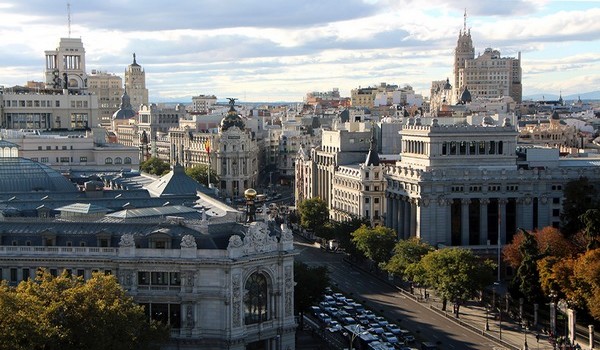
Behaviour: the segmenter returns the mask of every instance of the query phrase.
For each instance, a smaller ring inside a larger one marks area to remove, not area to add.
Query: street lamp
[[[553,290],[551,290],[549,296],[551,300],[550,303],[550,331],[552,336],[554,336],[556,331],[556,305],[555,301],[557,296],[556,292]]]
[[[350,346],[350,350],[353,350],[353,343],[355,339],[358,335],[359,325],[357,324],[355,325],[353,325],[354,330],[352,330],[349,328],[353,326],[348,326],[347,330],[348,329],[351,330],[352,333],[344,332],[344,336],[349,336]]]
[[[486,308],[486,316],[485,331],[489,331],[491,329],[489,328],[488,315],[489,308],[486,304],[485,310]]]

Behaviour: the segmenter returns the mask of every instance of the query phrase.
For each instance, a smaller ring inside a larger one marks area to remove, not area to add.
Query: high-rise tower
[[[448,101],[453,103],[457,102],[461,92],[461,88],[462,84],[459,80],[459,70],[465,66],[465,61],[474,59],[474,49],[472,40],[470,32],[470,29],[467,29],[467,21],[466,23],[467,16],[466,9],[464,15],[464,20],[463,29],[459,33],[457,44],[455,51],[454,74],[454,92],[452,97],[453,101]]]
[[[134,52],[133,57],[133,62],[127,68],[125,72],[125,87],[130,97],[133,110],[138,111],[141,104],[148,105],[148,91],[145,85],[145,73],[143,69],[136,61],[136,56]]]

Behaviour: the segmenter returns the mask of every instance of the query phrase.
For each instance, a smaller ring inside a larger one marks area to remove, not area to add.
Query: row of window
[[[491,184],[487,186],[487,192],[500,192],[502,187],[501,185],[497,184]],[[504,188],[508,192],[516,192],[519,190],[519,186],[516,184],[509,184]],[[484,186],[478,185],[472,185],[468,187],[470,192],[481,192]],[[464,186],[460,185],[451,186],[451,192],[464,192]]]
[[[48,100],[8,100],[4,101],[4,107],[52,107],[52,101]],[[60,101],[56,99],[54,106],[55,107],[60,107]]]
[[[0,280],[6,279],[11,285],[15,285],[22,281],[26,281],[30,279],[35,278],[35,274],[43,268],[34,269],[26,267],[20,268],[12,267],[10,268],[5,268],[7,276],[5,276],[2,268],[0,268]],[[86,277],[85,269],[74,269],[68,268],[60,270],[56,268],[50,268],[46,270],[53,276],[56,277],[64,271],[70,276],[76,275],[78,277]],[[102,272],[107,275],[111,275],[113,270],[106,269]],[[92,269],[91,272],[92,274],[100,271],[97,269]]]
[[[56,157],[56,163],[73,163],[73,157]],[[31,157],[31,160],[36,162],[45,163],[49,163],[49,158],[47,157],[39,157],[41,158],[35,157]],[[83,156],[79,159],[79,163],[83,163],[87,162],[87,157]]]
[[[503,154],[503,141],[478,141],[459,141],[461,142],[454,141],[449,142],[442,142],[442,155],[475,155],[498,154]]]
[[[105,164],[130,164],[132,163],[132,161],[130,157],[125,157],[124,160],[120,157],[118,157],[114,158],[114,163],[113,162],[113,158],[109,157],[105,158]]]

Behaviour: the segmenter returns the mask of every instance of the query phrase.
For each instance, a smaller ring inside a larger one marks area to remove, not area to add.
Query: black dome
[[[241,131],[245,129],[245,124],[244,122],[235,109],[232,103],[227,115],[221,120],[221,131],[225,131],[234,126],[238,127]]]
[[[471,94],[467,88],[466,86],[461,95],[460,100],[463,104],[469,102],[469,104],[472,100]]]

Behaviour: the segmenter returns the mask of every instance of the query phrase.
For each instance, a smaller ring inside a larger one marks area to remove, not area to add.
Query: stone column
[[[410,230],[408,236],[409,237],[415,236],[416,234],[416,228],[417,210],[416,205],[417,207],[416,199],[411,199],[409,200],[410,210]]]
[[[550,217],[549,198],[545,196],[543,196],[539,198],[538,203],[538,227],[540,228],[548,226],[551,226]]]
[[[442,199],[442,205],[444,206],[445,218],[445,226],[444,224],[445,229],[446,245],[451,245],[452,240],[451,227],[451,206],[452,200],[450,199]]]
[[[568,328],[568,338],[571,344],[575,344],[576,340],[576,313],[575,309],[567,308]]]
[[[388,192],[385,194],[386,198],[386,207],[385,226],[394,229],[393,223],[392,221],[393,217],[392,215],[393,211],[391,193]]]
[[[461,245],[465,246],[469,245],[469,209],[470,199],[464,198],[461,201]]]
[[[480,245],[488,245],[488,211],[489,199],[485,198],[481,198],[480,201]]]
[[[498,201],[500,216],[500,232],[498,232],[498,237],[499,235],[500,242],[502,245],[506,244],[506,209],[507,199],[503,198],[499,198]]]
[[[404,208],[403,213],[403,237],[406,237],[405,238],[410,236],[410,224],[411,212],[411,208],[408,197],[404,197],[403,204],[402,204]]]
[[[533,201],[531,197],[525,197],[524,199],[523,197],[522,212],[522,225],[521,227],[527,230],[532,230],[534,229],[533,224]],[[539,208],[539,204],[538,202],[538,206]]]
[[[399,235],[399,238],[404,239],[405,235],[404,228],[404,219],[405,221],[404,213],[405,201],[404,203],[403,197],[397,195],[395,200],[397,204],[396,207],[396,229]]]
[[[589,332],[589,336],[588,334],[589,340],[589,348],[590,350],[594,348],[594,325],[590,325],[588,326]]]
[[[398,228],[398,209],[399,205],[397,197],[394,193],[391,197],[391,210],[390,212],[392,224],[391,222],[391,228],[397,232],[399,238],[400,236],[401,238],[401,234]]]
[[[515,201],[515,211],[516,227],[519,228],[524,228],[523,223],[523,214],[524,209],[523,202],[523,198],[516,198]]]

